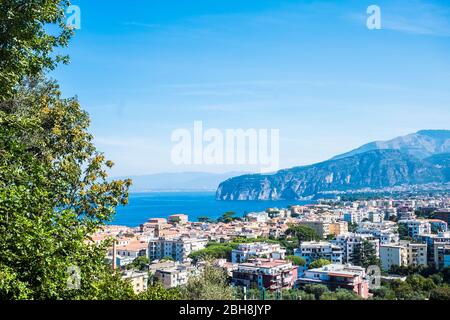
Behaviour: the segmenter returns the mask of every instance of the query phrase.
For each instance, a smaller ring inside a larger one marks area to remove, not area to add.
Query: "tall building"
[[[435,245],[435,251],[434,256],[435,254],[435,263],[437,267],[437,268],[441,269],[443,268],[450,267],[450,244],[439,244],[439,243]]]
[[[329,224],[329,235],[333,235],[336,236],[348,232],[348,222],[346,221],[336,221],[338,222],[333,222]]]
[[[316,260],[321,259],[327,259],[333,263],[337,263],[342,264],[343,262],[344,254],[342,248],[336,245],[326,241],[315,242],[314,240],[309,242],[302,242],[299,248],[295,249],[294,254],[295,255],[305,259],[307,265]]]
[[[232,272],[232,284],[239,286],[243,286],[248,288],[257,287],[260,289],[264,289],[273,291],[292,288],[297,280],[297,267],[293,266],[291,263],[284,260],[264,259],[256,259],[255,261],[239,264],[237,269]]]
[[[337,264],[332,264],[319,268],[307,270],[302,277],[297,280],[300,287],[309,284],[322,284],[327,286],[331,290],[335,290],[340,288],[345,289],[352,290],[363,298],[367,299],[369,296],[369,281],[365,279],[366,275],[364,268],[356,266]]]
[[[413,243],[407,243],[406,247],[407,247],[408,266],[427,266],[427,245],[425,244]]]
[[[389,271],[392,266],[406,266],[408,263],[407,251],[406,247],[398,244],[397,245],[393,244],[381,244],[380,247],[380,256],[381,266],[384,271]]]
[[[157,260],[167,257],[169,257],[176,261],[182,262],[187,260],[190,253],[200,250],[205,248],[208,241],[207,239],[189,238],[184,237],[172,238],[165,238],[164,237],[154,240],[150,240],[148,246],[148,253],[150,261]]]
[[[367,241],[373,245],[375,249],[376,256],[379,257],[379,245],[380,241],[375,237],[369,234],[349,233],[345,233],[347,234],[342,234],[337,236],[335,240],[330,241],[341,248],[343,252],[343,263],[350,263],[355,264],[354,257],[353,255],[356,247],[361,245],[365,241]]]
[[[130,282],[133,289],[136,294],[147,291],[148,276],[148,272],[140,272],[132,270],[127,270],[122,272],[122,276],[121,274],[122,279],[127,280]]]
[[[435,254],[436,248],[440,245],[450,245],[450,232],[440,232],[437,234],[424,234],[420,235],[419,239],[427,244],[427,256],[428,264],[433,264],[437,265],[437,259]]]
[[[329,226],[331,225],[327,222],[321,221],[300,221],[299,224],[302,225],[307,226],[311,228],[322,238],[326,238],[330,233]]]
[[[423,234],[427,234],[431,233],[431,223],[426,220],[413,219],[411,220],[399,220],[398,223],[406,225],[407,231],[409,236],[416,239],[421,235]]]
[[[443,210],[436,211],[433,216],[435,219],[439,219],[444,221],[448,223],[446,224],[450,224],[450,209],[441,209]]]
[[[278,260],[284,259],[285,257],[286,250],[282,248],[279,244],[257,243],[245,243],[238,245],[237,249],[232,250],[231,257],[232,263],[241,263],[245,262],[250,259],[255,258],[270,258]]]

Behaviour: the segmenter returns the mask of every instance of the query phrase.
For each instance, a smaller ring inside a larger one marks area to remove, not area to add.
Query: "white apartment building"
[[[122,279],[129,281],[131,284],[135,293],[138,294],[147,290],[148,278],[148,273],[146,272],[139,272],[131,270],[127,270],[122,272]]]
[[[307,265],[308,265],[315,260],[320,259],[325,259],[329,260],[333,263],[338,263],[342,265],[344,256],[343,250],[338,246],[329,242],[325,241],[318,241],[320,242],[312,241],[307,242],[302,242],[299,248],[295,249],[294,254],[295,255],[305,259]]]
[[[407,251],[406,247],[398,244],[397,245],[393,244],[380,244],[380,254],[381,266],[384,271],[390,270],[392,266],[406,266],[408,263]]]
[[[408,231],[408,235],[413,238],[417,238],[419,236],[423,234],[427,234],[431,233],[431,224],[426,220],[417,220],[413,219],[411,220],[401,220],[397,222],[400,224],[406,224],[407,229]]]
[[[190,277],[200,274],[200,271],[196,267],[189,265],[174,263],[173,265],[159,268],[155,270],[154,276],[161,282],[166,289],[186,285]]]
[[[357,232],[361,234],[365,234],[373,236],[375,238],[379,239],[381,245],[382,244],[394,244],[399,242],[399,237],[398,233],[394,233],[393,231],[384,231],[373,229],[364,229],[360,228],[356,230],[358,231]]]
[[[384,213],[378,212],[369,212],[368,215],[368,219],[372,222],[377,223],[381,223],[384,219]]]
[[[407,245],[407,249],[408,265],[411,266],[426,266],[427,264],[427,244],[409,243]]]
[[[269,216],[267,212],[252,212],[247,214],[246,219],[251,222],[265,223],[270,220]]]
[[[148,242],[146,241],[130,241],[125,244],[121,245],[117,245],[116,250],[117,255],[123,257],[127,257],[133,259],[137,258],[139,256],[146,256],[148,252]],[[110,249],[110,255],[112,255],[112,249]]]
[[[368,241],[370,243],[374,246],[376,251],[376,255],[379,256],[379,247],[380,241],[376,238],[369,234],[350,233],[346,233],[337,236],[335,240],[332,241],[332,243],[338,246],[342,249],[343,253],[343,261],[345,264],[349,263],[353,263],[353,254],[355,247],[361,245],[364,241]]]
[[[207,239],[191,238],[182,237],[174,238],[165,238],[163,237],[158,239],[152,240],[149,242],[148,249],[148,253],[150,261],[157,260],[167,257],[170,257],[176,261],[182,262],[187,260],[190,253],[200,250],[205,248],[208,241]]]
[[[298,279],[298,284],[302,286],[310,284],[322,284],[328,286],[331,290],[335,290],[341,288],[352,290],[363,298],[367,299],[369,296],[369,282],[366,278],[366,273],[363,267],[348,265],[336,264],[332,264],[320,268],[312,269],[305,271],[304,275]]]
[[[245,243],[239,245],[237,249],[232,250],[231,257],[233,263],[242,263],[246,261],[251,258],[271,258],[277,260],[283,260],[285,257],[286,250],[282,248],[279,244],[257,243]]]
[[[346,221],[349,223],[360,224],[364,219],[368,217],[368,216],[367,212],[362,211],[358,210],[359,211],[354,210],[356,211],[349,211],[345,212],[343,216],[345,221]]]

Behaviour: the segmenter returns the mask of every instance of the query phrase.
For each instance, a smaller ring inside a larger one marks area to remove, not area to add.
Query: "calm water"
[[[268,208],[273,207],[284,208],[290,205],[302,204],[309,203],[302,201],[215,201],[215,192],[181,192],[163,193],[154,192],[150,193],[138,193],[130,194],[128,205],[117,208],[117,214],[112,224],[124,225],[134,227],[146,221],[150,218],[158,217],[167,218],[170,214],[180,213],[189,214],[189,221],[197,221],[198,216],[206,216],[215,219],[222,215],[224,212],[231,211],[236,212],[237,215],[242,215],[247,212],[262,211]]]

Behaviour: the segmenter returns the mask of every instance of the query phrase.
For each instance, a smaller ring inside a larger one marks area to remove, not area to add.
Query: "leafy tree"
[[[327,292],[323,293],[320,297],[320,300],[361,300],[362,298],[356,294],[356,292],[350,290],[344,289],[338,289],[334,292]]]
[[[353,223],[352,222],[348,223],[348,231],[351,232],[356,232],[357,228],[358,228],[358,224],[357,223]]]
[[[430,292],[430,300],[450,300],[450,287],[447,285],[443,286],[441,286],[437,287]]]
[[[320,300],[320,297],[324,294],[329,293],[329,290],[327,286],[319,284],[315,285],[311,285],[309,284],[305,286],[305,291],[306,293],[314,295],[314,296],[316,300]]]
[[[188,256],[196,262],[213,258],[216,259],[231,259],[231,252],[235,247],[232,243],[226,244],[221,244],[215,243],[213,244],[209,244],[206,248],[193,252]]]
[[[302,225],[290,225],[286,232],[287,235],[291,235],[297,238],[298,242],[309,241],[320,240],[320,237],[315,230],[308,226]]]
[[[326,259],[317,259],[309,264],[309,269],[321,268],[322,267],[331,264],[331,261],[330,261]]]
[[[355,292],[350,290],[342,289],[337,289],[335,293],[337,300],[361,300],[362,298]]]
[[[66,46],[73,33],[65,24],[65,9],[69,6],[69,1],[63,0],[37,0],[33,1],[17,0],[1,0],[0,5],[0,102],[13,98],[17,88],[26,77],[34,77],[45,71],[54,69],[58,62],[68,62],[68,57],[52,54],[54,48]],[[49,23],[57,27],[50,33]]]
[[[377,258],[375,245],[366,240],[365,240],[360,243],[355,245],[353,250],[352,257],[353,264],[366,268],[372,265],[379,265],[379,259]]]
[[[396,298],[399,300],[425,300],[426,297],[420,292],[418,292],[414,291],[412,287],[408,282],[398,281],[394,281],[391,283],[391,287],[395,293]]]
[[[420,272],[421,268],[420,266],[402,266],[392,265],[389,271],[390,273],[399,275],[406,276]]]
[[[114,165],[93,147],[92,136],[87,132],[89,117],[80,107],[77,99],[62,99],[57,84],[41,79],[37,79],[18,88],[14,99],[0,103],[0,218],[0,263],[17,281],[20,286],[25,285],[29,290],[28,298],[37,299],[70,298],[86,298],[99,296],[98,287],[112,288],[110,281],[119,280],[104,260],[108,242],[99,246],[85,242],[92,234],[113,218],[116,205],[127,203],[128,191],[131,181],[108,181],[106,170]],[[80,267],[81,290],[67,290],[68,269]],[[7,296],[7,289],[1,288],[2,295]],[[101,296],[107,297],[106,290]]]
[[[0,265],[0,300],[5,300],[9,299],[18,300],[28,299],[31,296],[32,292],[28,287],[26,283],[22,282],[14,271],[6,266]]]
[[[399,223],[401,224],[398,224],[398,232],[399,236],[401,239],[405,239],[409,238],[409,234],[407,225],[403,223]]]
[[[221,269],[213,267],[210,263],[207,263],[201,275],[196,277],[191,277],[188,281],[187,287],[182,290],[182,298],[185,300],[229,300],[233,299],[234,292],[228,282],[226,273]]]
[[[443,284],[444,280],[442,275],[438,273],[436,274],[434,274],[430,276],[430,278],[434,283],[435,285],[439,285]]]
[[[149,258],[146,256],[139,256],[135,258],[132,263],[131,263],[126,266],[126,269],[136,269],[140,271],[148,270],[148,265],[149,267],[150,262]]]
[[[441,272],[443,277],[443,279],[445,283],[450,284],[450,267],[447,267],[443,268]]]
[[[395,300],[396,298],[395,292],[389,287],[387,286],[381,286],[380,288],[376,289],[372,289],[373,296],[373,300]]]
[[[218,218],[218,222],[229,223],[238,218],[234,217],[235,216],[235,212],[225,212],[222,216]]]
[[[176,224],[180,224],[181,222],[181,218],[177,216],[176,217],[172,217],[170,220],[171,223]]]
[[[179,289],[177,288],[165,289],[161,283],[157,282],[151,286],[150,285],[146,291],[139,294],[138,297],[139,300],[180,300],[181,298],[181,293]]]
[[[32,1],[4,0],[0,4],[0,244],[0,271],[2,275],[0,283],[0,298],[5,299],[112,299],[133,297],[131,286],[103,262],[108,243],[99,246],[86,242],[90,235],[113,218],[115,206],[126,203],[130,181],[108,181],[106,169],[114,164],[105,160],[104,156],[96,150],[92,142],[92,137],[87,131],[89,119],[86,113],[82,111],[76,99],[62,99],[58,87],[55,83],[43,80],[42,73],[53,68],[63,57],[51,54],[54,47],[66,45],[71,33],[64,25],[64,11],[69,2],[52,0]],[[74,291],[67,284],[74,274],[81,281]],[[49,23],[60,27],[54,35],[47,33]]]
[[[282,291],[282,300],[314,300],[314,296],[310,295],[310,299],[306,299],[305,295],[307,294],[303,291],[296,289],[285,289],[283,290]]]
[[[210,217],[204,216],[200,216],[199,218],[198,216],[198,220],[199,222],[208,223],[212,223],[213,221]]]
[[[294,265],[299,266],[305,266],[306,262],[306,260],[304,258],[293,255],[288,255],[290,256],[286,256],[286,260],[291,261]]]
[[[173,258],[170,256],[165,256],[159,261],[164,262],[171,261],[175,261],[174,258]]]
[[[407,278],[406,282],[411,286],[412,290],[416,291],[417,292],[428,292],[436,288],[436,285],[431,278],[426,278],[418,274],[415,274],[408,277]]]

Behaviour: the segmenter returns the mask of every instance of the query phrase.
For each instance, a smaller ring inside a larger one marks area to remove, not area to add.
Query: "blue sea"
[[[118,206],[115,218],[110,224],[123,225],[133,227],[140,225],[149,219],[157,217],[166,218],[171,214],[182,213],[189,215],[189,221],[198,221],[198,217],[205,216],[216,219],[224,213],[231,210],[240,216],[248,212],[261,211],[271,207],[284,208],[293,205],[298,205],[310,203],[310,202],[301,201],[216,201],[214,192],[152,192],[150,193],[134,193],[130,194],[128,206]]]

